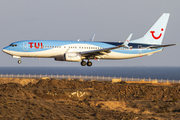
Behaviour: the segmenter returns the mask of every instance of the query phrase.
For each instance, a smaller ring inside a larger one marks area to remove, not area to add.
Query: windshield
[[[16,47],[18,45],[16,44],[11,44],[8,46]]]

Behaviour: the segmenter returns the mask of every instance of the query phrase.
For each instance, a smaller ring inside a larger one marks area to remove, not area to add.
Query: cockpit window
[[[11,44],[8,46],[16,47],[18,45],[16,44]]]

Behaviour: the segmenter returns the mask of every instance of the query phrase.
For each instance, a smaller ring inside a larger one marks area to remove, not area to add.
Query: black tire
[[[88,61],[90,62],[87,62],[87,66],[90,66],[88,67],[92,66],[92,62]]]
[[[85,60],[84,62],[83,60],[81,63],[82,66],[85,66],[86,64]]]
[[[18,64],[21,64],[23,62],[20,60],[18,60]]]

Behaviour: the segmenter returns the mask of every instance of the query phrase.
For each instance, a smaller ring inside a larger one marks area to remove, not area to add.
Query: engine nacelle
[[[77,53],[65,53],[64,56],[64,61],[78,62],[81,61],[81,55]]]

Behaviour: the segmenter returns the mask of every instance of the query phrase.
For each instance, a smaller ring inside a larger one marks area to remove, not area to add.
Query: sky
[[[165,48],[162,52],[156,53],[150,56],[146,56],[138,58],[119,60],[102,60],[98,61],[92,60],[94,66],[115,66],[119,67],[124,66],[180,66],[180,57],[179,53],[180,37],[179,31],[180,23],[179,7],[180,1],[178,0],[150,0],[148,1],[142,0],[71,0],[0,0],[0,66],[33,66],[37,67],[46,66],[58,67],[65,66],[80,66],[80,62],[65,62],[56,61],[52,58],[22,58],[22,65],[17,63],[18,59],[12,58],[13,57],[2,52],[3,47],[7,46],[11,43],[16,41],[25,40],[76,40],[80,39],[82,41],[89,40],[94,33],[96,34],[94,41],[107,41],[112,42],[125,41],[129,34],[133,32],[132,40],[137,39],[143,36],[158,19],[163,13],[170,13],[170,17],[163,40],[163,44],[170,44],[174,43],[179,45]]]

